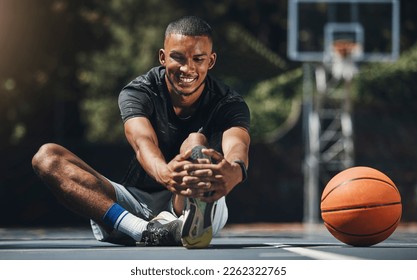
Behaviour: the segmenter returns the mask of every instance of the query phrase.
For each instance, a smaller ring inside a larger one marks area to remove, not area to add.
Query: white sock
[[[117,221],[114,228],[130,236],[137,241],[140,241],[142,237],[142,232],[147,229],[146,228],[148,224],[148,222],[135,216],[128,212],[126,211],[122,213],[122,214]]]
[[[146,229],[148,222],[130,213],[118,204],[114,203],[108,210],[103,217],[103,221],[108,225],[132,237],[135,241],[140,241],[142,236],[142,232]]]

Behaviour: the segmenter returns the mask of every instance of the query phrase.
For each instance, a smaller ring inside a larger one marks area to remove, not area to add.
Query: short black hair
[[[213,40],[212,35],[212,28],[207,22],[200,18],[195,16],[186,16],[181,18],[170,23],[167,27],[165,33],[165,38],[172,34],[179,34],[187,36],[207,36],[211,41]]]

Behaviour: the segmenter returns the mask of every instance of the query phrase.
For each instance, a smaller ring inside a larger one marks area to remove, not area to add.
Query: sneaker
[[[207,147],[200,145],[198,146],[196,146],[192,149],[190,159],[191,161],[195,162],[199,159],[208,159],[211,163],[211,158],[208,156],[202,153],[202,149],[204,149]]]
[[[186,207],[184,211],[184,220],[181,233],[183,246],[190,249],[193,248],[204,248],[208,247],[212,239],[212,211],[214,203],[207,203],[195,198],[186,198]],[[201,152],[201,149],[206,148],[203,146],[197,146],[193,148],[191,158],[194,162],[198,159],[205,158],[209,158]],[[211,194],[207,193],[207,197]]]
[[[177,219],[169,212],[163,211],[158,216],[153,219],[148,223],[147,228],[142,234],[142,240],[136,245],[155,246],[177,246],[182,245],[181,238],[181,230],[183,222],[181,220]]]
[[[186,208],[184,212],[184,221],[181,234],[182,238],[182,245],[189,249],[196,248],[207,248],[210,244],[213,235],[212,230],[212,211],[214,203],[205,203],[198,199],[191,198],[187,198],[187,204]]]

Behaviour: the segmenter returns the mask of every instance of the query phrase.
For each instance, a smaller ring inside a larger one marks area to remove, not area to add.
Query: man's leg
[[[95,238],[100,241],[124,245],[139,245],[152,246],[156,245],[169,246],[175,246],[182,245],[181,240],[181,236],[182,220],[176,218],[172,213],[172,193],[167,190],[149,193],[139,189],[135,188],[126,189],[124,186],[114,182],[110,182],[116,191],[117,203],[125,209],[136,216],[147,221],[151,221],[147,225],[146,230],[142,231],[142,237],[140,242],[134,240],[120,231],[115,230],[109,233],[91,219],[91,224]]]
[[[185,247],[190,248],[204,248],[208,247],[212,239],[212,236],[218,232],[225,224],[227,220],[227,208],[224,197],[221,199],[213,203],[206,203],[197,198],[184,198],[178,195],[174,201],[178,203],[174,209],[178,212],[178,208],[183,207],[184,209],[184,202],[185,200],[184,221],[182,231],[182,242]],[[184,152],[192,149],[191,160],[195,162],[207,160],[210,162],[209,158],[200,151],[207,146],[207,139],[202,133],[192,133],[184,142],[181,148],[180,152]]]
[[[115,228],[127,234],[136,240],[140,241],[142,232],[146,228],[147,222],[129,213],[116,203],[116,196],[114,188],[108,180],[88,165],[73,153],[61,146],[54,144],[45,144],[39,150],[32,159],[32,165],[36,173],[49,187],[58,200],[65,206],[72,211],[82,216],[93,220],[104,227],[109,232]]]
[[[208,142],[205,136],[201,133],[191,133],[188,137],[182,144],[180,148],[180,153],[183,153],[194,148],[195,147],[202,146],[207,147],[208,143]],[[185,199],[183,196],[174,194],[173,199],[173,205],[175,213],[179,216],[181,215],[185,207]]]

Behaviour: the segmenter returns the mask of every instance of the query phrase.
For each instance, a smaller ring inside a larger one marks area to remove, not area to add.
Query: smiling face
[[[159,58],[161,65],[166,66],[166,73],[165,77],[168,89],[170,93],[174,93],[185,98],[191,96],[198,98],[204,89],[204,84],[208,71],[214,66],[216,59],[216,55],[212,50],[212,41],[206,36],[188,36],[174,33],[166,37],[164,44],[164,49],[159,50]]]

